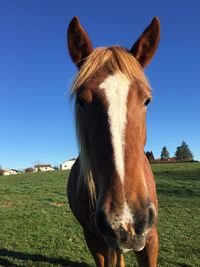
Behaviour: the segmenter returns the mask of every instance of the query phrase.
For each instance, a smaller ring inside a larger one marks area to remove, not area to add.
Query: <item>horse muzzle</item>
[[[154,205],[151,205],[145,213],[145,216],[136,216],[132,222],[127,222],[125,223],[120,221],[117,216],[114,223],[110,222],[109,218],[103,210],[97,212],[96,219],[96,224],[98,228],[104,239],[107,243],[113,250],[118,251],[125,253],[132,250],[135,251],[141,251],[145,246],[148,235],[152,228],[155,222],[156,214],[155,210]]]

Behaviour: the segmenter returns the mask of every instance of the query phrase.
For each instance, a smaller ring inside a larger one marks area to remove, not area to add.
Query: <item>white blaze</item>
[[[130,82],[124,74],[120,72],[118,72],[113,75],[111,75],[104,80],[100,85],[100,89],[104,90],[108,103],[108,115],[111,135],[114,154],[115,167],[122,182],[124,178],[124,155],[125,133],[126,120],[127,110],[127,99],[129,90]]]
[[[116,217],[116,216],[111,219],[110,223],[112,227],[112,229],[116,229],[117,230],[121,226],[128,231],[133,235],[136,234],[132,231],[134,231],[131,226],[131,228],[127,228],[128,225],[132,226],[134,221],[134,220],[129,207],[128,206],[126,202],[124,202],[124,205],[122,211],[120,215]]]
[[[124,205],[121,217],[121,221],[122,225],[124,225],[128,223],[133,224],[133,217],[131,213],[130,209],[127,204],[128,203],[124,202]]]

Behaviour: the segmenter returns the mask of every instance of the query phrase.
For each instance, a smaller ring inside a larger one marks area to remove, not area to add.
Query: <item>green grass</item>
[[[73,267],[90,266],[94,266],[93,260],[84,242],[80,227],[74,219],[66,202],[66,181],[69,173],[65,171],[58,171],[56,172],[26,174],[9,176],[0,176],[0,266],[69,266]],[[200,164],[196,163],[186,163],[182,164],[160,164],[152,166],[156,179],[159,202],[159,222],[158,226],[160,243],[159,262],[159,267],[196,267],[200,266]],[[135,266],[135,260],[134,256],[131,252],[126,258],[126,266]]]

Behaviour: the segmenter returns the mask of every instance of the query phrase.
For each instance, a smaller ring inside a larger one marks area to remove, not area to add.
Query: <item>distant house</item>
[[[10,170],[1,170],[1,175],[10,175],[17,174],[21,174],[21,172],[17,170],[13,169],[8,169]]]
[[[54,168],[49,164],[40,164],[33,166],[35,167],[35,171],[54,171]]]
[[[15,169],[14,169],[10,169],[11,174],[21,174],[23,172]]]
[[[177,158],[176,157],[172,157],[168,159],[168,161],[173,162],[178,162]]]
[[[73,158],[71,159],[70,159],[66,161],[62,164],[60,165],[60,169],[63,170],[67,170],[71,169],[76,160],[77,159]]]

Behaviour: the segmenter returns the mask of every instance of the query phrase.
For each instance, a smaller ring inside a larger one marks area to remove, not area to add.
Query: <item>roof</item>
[[[72,159],[67,160],[62,163],[61,165],[68,163],[66,162],[74,161],[72,162],[76,161],[76,158],[72,158]]]
[[[34,168],[45,167],[51,167],[51,165],[49,164],[39,164],[34,166],[36,167]]]

